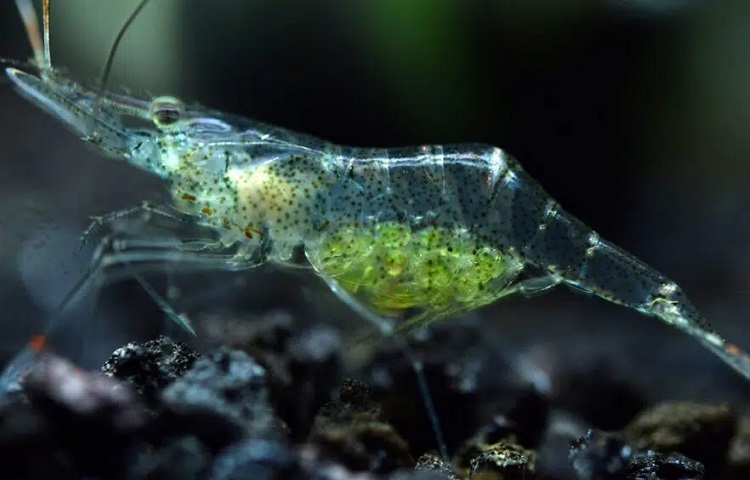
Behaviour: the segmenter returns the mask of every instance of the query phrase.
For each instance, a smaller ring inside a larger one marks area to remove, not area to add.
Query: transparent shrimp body
[[[215,269],[246,269],[266,261],[289,263],[296,249],[302,248],[312,267],[342,299],[368,316],[399,318],[401,329],[417,327],[446,316],[475,309],[511,294],[535,294],[561,283],[658,318],[694,336],[743,375],[750,379],[750,357],[712,331],[679,287],[654,269],[602,238],[564,210],[503,150],[489,145],[437,145],[398,149],[368,149],[337,146],[315,138],[205,108],[187,107],[171,96],[147,100],[99,92],[74,82],[48,67],[31,74],[11,67],[6,73],[20,92],[108,155],[164,178],[182,222],[192,222],[216,233],[211,240],[170,245],[147,258],[156,261],[188,261]],[[148,257],[143,253],[113,256],[123,261]]]

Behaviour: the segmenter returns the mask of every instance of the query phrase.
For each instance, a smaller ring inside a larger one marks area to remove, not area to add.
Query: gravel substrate
[[[41,354],[23,380],[23,390],[0,399],[0,479],[171,479],[188,480],[345,479],[436,480],[440,479],[711,480],[750,478],[750,421],[727,405],[672,402],[650,404],[636,394],[620,396],[620,401],[591,410],[584,403],[552,394],[542,372],[523,366],[509,355],[475,322],[446,322],[408,339],[411,350],[422,362],[451,458],[449,465],[441,460],[413,371],[397,343],[383,340],[360,352],[332,327],[297,328],[289,315],[270,314],[252,323],[224,330],[227,345],[200,352],[164,336],[142,343],[131,343],[115,351],[99,372],[86,372],[51,351]],[[598,420],[609,407],[613,417]],[[620,422],[618,428],[600,428]]]

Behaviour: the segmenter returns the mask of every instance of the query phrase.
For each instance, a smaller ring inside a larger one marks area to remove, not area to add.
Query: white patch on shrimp
[[[596,232],[592,232],[588,238],[588,242],[589,246],[586,250],[586,257],[591,258],[593,257],[601,241],[600,237]]]
[[[490,189],[494,189],[498,179],[507,169],[507,162],[505,156],[505,154],[501,148],[494,147],[490,161],[490,175],[488,179],[488,185]]]
[[[559,208],[559,204],[551,199],[547,201],[543,217],[538,227],[538,230],[542,231],[546,229],[549,221],[556,216]]]
[[[175,151],[170,149],[163,157],[163,164],[165,169],[169,172],[174,172],[180,165],[180,157]]]

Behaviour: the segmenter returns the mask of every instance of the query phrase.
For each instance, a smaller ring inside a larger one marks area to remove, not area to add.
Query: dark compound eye
[[[156,126],[160,128],[168,127],[178,121],[182,116],[184,112],[184,105],[178,98],[165,96],[156,98],[152,101],[149,109],[153,121]]]

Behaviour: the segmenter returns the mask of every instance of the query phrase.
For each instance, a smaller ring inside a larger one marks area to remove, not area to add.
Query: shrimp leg
[[[423,327],[444,316],[451,315],[451,311],[439,312],[424,312],[402,322],[395,327],[391,321],[376,314],[359,301],[330,277],[321,276],[333,293],[341,300],[368,322],[377,328],[381,337],[388,337],[394,340],[410,364],[418,382],[418,386],[435,436],[437,440],[440,453],[444,461],[448,460],[447,450],[435,405],[424,372],[423,364],[410,347],[405,337],[396,334],[400,332],[412,330],[416,328]],[[525,296],[530,296],[539,294],[561,283],[562,279],[556,275],[540,275],[519,281],[502,291],[501,296],[506,296],[518,293]]]
[[[91,222],[81,237],[81,248],[85,247],[91,238],[97,235],[105,226],[113,226],[117,221],[125,220],[129,217],[141,217],[143,218],[155,216],[165,220],[172,220],[179,223],[190,225],[193,219],[189,216],[177,211],[169,211],[164,208],[146,201],[137,205],[118,210],[99,216],[92,217]]]
[[[135,219],[135,231],[146,226],[166,229],[162,235],[145,238],[121,231],[100,238],[89,266],[55,310],[44,331],[38,335],[5,366],[0,376],[0,392],[5,392],[19,388],[18,379],[29,367],[44,343],[43,339],[49,338],[60,326],[65,314],[92,285],[104,285],[123,278],[134,277],[150,296],[163,308],[168,305],[145,280],[142,275],[150,271],[164,272],[166,266],[192,271],[239,270],[251,268],[258,264],[258,256],[253,257],[225,247],[214,240],[191,237],[181,238],[175,236],[175,232],[164,226],[164,220],[174,220],[173,216],[163,217],[157,209],[149,211],[155,215],[138,215]],[[180,326],[191,332],[192,328],[187,319],[170,308],[165,308],[165,314]],[[123,215],[111,215],[111,220],[122,221]]]
[[[541,294],[554,287],[562,283],[563,279],[556,275],[541,275],[521,280],[505,289],[501,294],[501,298],[518,293],[525,297],[530,297]]]
[[[89,267],[58,307],[55,318],[72,305],[77,297],[92,284],[104,285],[122,278],[134,277],[155,300],[153,289],[147,287],[141,274],[151,271],[164,271],[166,264],[171,268],[177,267],[181,270],[240,270],[251,268],[259,263],[258,256],[253,257],[225,247],[215,240],[191,237],[181,238],[175,235],[175,229],[171,228],[170,222],[182,220],[170,212],[145,204],[141,206],[115,212],[94,221],[95,227],[90,227],[84,241],[88,242],[95,232],[105,226],[111,226],[117,230],[99,240]],[[141,231],[147,227],[163,230],[164,234],[146,237],[130,234],[122,230]],[[134,217],[127,225],[127,230],[121,222],[127,216]],[[189,331],[193,330],[186,321],[177,322]],[[169,314],[172,319],[181,317]]]
[[[332,292],[355,312],[378,329],[381,336],[393,339],[408,361],[417,379],[419,390],[424,402],[432,429],[438,443],[438,449],[443,461],[446,465],[450,464],[447,448],[431,392],[425,376],[423,362],[419,359],[409,345],[405,337],[398,335],[394,335],[395,331],[391,321],[375,314],[348,292],[337,284],[331,277],[322,277]]]

